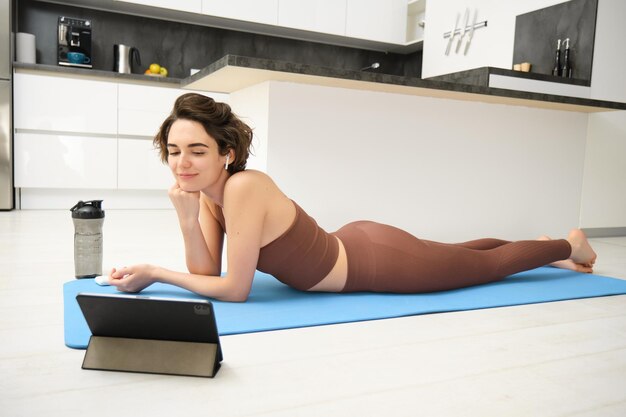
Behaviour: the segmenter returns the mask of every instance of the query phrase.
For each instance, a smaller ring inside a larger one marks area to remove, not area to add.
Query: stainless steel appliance
[[[91,20],[77,19],[64,16],[58,17],[58,64],[64,66],[70,66],[86,68],[92,68],[92,50],[91,46],[92,30],[92,24]]]
[[[114,71],[120,73],[132,74],[135,67],[135,62],[137,66],[141,66],[141,61],[139,52],[137,48],[124,45],[120,44],[116,44],[114,47]]]
[[[0,1],[0,210],[11,210],[14,206],[13,169],[12,152],[13,138],[12,131],[12,63],[13,59],[12,34],[12,26],[11,1]]]

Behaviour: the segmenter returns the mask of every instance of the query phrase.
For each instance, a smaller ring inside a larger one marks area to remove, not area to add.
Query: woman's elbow
[[[224,301],[235,302],[245,302],[248,298],[251,290],[250,286],[234,285],[235,283],[231,281],[227,278],[222,278],[225,285],[220,300]]]
[[[249,291],[247,292],[235,291],[224,295],[218,298],[221,301],[234,302],[238,302],[242,303],[247,301],[249,295]]]
[[[240,296],[238,295],[239,296],[234,296],[228,300],[226,301],[233,302],[242,303],[247,301],[248,297],[248,295],[244,295]]]

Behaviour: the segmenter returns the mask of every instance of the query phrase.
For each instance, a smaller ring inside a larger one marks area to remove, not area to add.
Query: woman
[[[287,197],[266,174],[245,169],[253,132],[232,113],[229,106],[201,95],[190,93],[178,98],[170,115],[164,122],[154,140],[163,161],[167,162],[176,180],[168,193],[177,213],[184,240],[188,273],[181,273],[150,265],[138,265],[112,270],[108,281],[122,291],[138,292],[155,282],[169,283],[209,297],[227,301],[246,301],[256,269],[267,272],[288,285],[300,290],[335,292],[369,291],[405,293],[440,291],[496,281],[515,273],[553,263],[558,266],[591,273],[596,256],[581,230],[573,230],[566,240],[546,240],[511,242],[494,239],[485,239],[459,244],[444,244],[419,239],[397,228],[368,221],[351,223],[331,234],[326,233],[294,202]],[[227,275],[220,278],[223,241],[225,233],[228,237]]]

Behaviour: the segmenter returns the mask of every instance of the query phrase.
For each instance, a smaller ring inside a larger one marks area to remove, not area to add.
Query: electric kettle
[[[120,73],[132,74],[135,68],[135,64],[133,63],[133,59],[137,66],[141,65],[140,55],[137,48],[121,44],[114,44],[114,71]]]

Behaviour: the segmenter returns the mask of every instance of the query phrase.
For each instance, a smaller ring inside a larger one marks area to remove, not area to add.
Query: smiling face
[[[253,134],[252,129],[238,118],[232,111],[228,104],[216,102],[210,97],[195,93],[186,93],[177,98],[171,113],[163,122],[153,140],[154,145],[159,151],[160,160],[168,163],[170,150],[167,144],[177,144],[169,138],[173,124],[179,120],[194,121],[198,126],[198,137],[208,137],[212,138],[211,145],[216,141],[223,154],[228,149],[230,157],[227,171],[232,174],[245,170],[250,153]],[[183,127],[179,126],[181,132]]]
[[[185,191],[192,192],[201,191],[219,183],[230,175],[224,168],[226,160],[226,155],[220,155],[217,143],[205,130],[200,123],[185,119],[177,119],[170,127],[167,144],[168,155],[167,162],[180,188]]]

